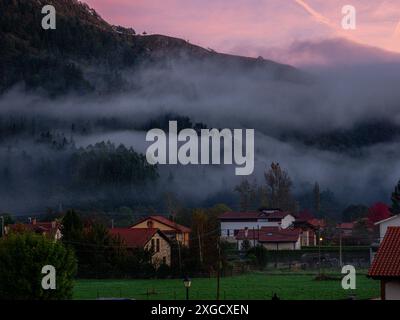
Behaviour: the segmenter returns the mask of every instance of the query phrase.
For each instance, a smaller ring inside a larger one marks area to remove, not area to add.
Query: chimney
[[[37,221],[35,217],[32,221],[32,224],[35,225],[36,225]]]

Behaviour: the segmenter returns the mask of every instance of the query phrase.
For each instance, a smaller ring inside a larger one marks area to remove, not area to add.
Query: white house
[[[400,215],[396,215],[389,218],[376,222],[375,225],[379,225],[380,233],[380,242],[381,242],[385,235],[388,227],[393,226],[393,227],[400,226]]]
[[[248,212],[226,212],[219,217],[220,222],[221,236],[227,240],[234,240],[239,231],[244,229],[253,230],[257,230],[263,227],[280,227],[281,229],[285,229],[292,225],[295,220],[295,217],[289,213],[278,210],[262,210],[264,211]]]

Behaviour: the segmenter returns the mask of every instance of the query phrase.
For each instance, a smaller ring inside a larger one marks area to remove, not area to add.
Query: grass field
[[[314,275],[306,274],[272,274],[254,273],[233,277],[221,278],[220,299],[270,299],[275,291],[282,300],[317,300],[344,299],[353,294],[359,299],[367,299],[379,296],[379,282],[367,278],[364,274],[357,274],[357,290],[342,290],[341,280],[334,280],[316,281]],[[185,299],[185,290],[181,279],[133,280],[128,280],[76,280],[74,291],[74,299],[119,298],[150,299],[160,299],[164,300]],[[190,290],[190,299],[216,299],[216,278],[193,278]]]

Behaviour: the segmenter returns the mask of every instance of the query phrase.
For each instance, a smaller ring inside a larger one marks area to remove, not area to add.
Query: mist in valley
[[[399,156],[400,110],[400,64],[379,63],[340,67],[323,66],[302,69],[310,81],[277,80],[264,70],[221,67],[214,63],[186,61],[170,59],[168,64],[147,66],[136,70],[125,69],[119,74],[126,87],[107,95],[96,93],[85,95],[69,94],[49,98],[44,92],[27,90],[21,84],[5,92],[0,98],[0,172],[2,183],[0,189],[0,211],[21,213],[48,208],[69,207],[97,208],[110,210],[123,206],[150,206],[158,210],[165,210],[164,193],[172,193],[186,206],[198,206],[224,202],[235,209],[239,203],[232,189],[244,178],[236,175],[231,165],[158,165],[156,175],[135,154],[144,154],[150,143],[145,140],[146,132],[158,124],[165,124],[166,119],[175,120],[184,127],[189,124],[193,127],[255,129],[255,169],[249,180],[256,180],[259,185],[264,183],[263,173],[272,162],[279,162],[293,180],[295,197],[300,197],[311,192],[313,183],[318,182],[323,190],[332,190],[339,204],[388,202],[392,190],[400,176]],[[139,178],[135,173],[125,181],[115,181],[104,172],[104,181],[85,174],[82,170],[94,162],[89,156],[111,150],[125,159],[136,159],[135,169],[147,171],[148,175]],[[372,139],[358,133],[357,128],[376,123],[391,130],[385,134],[371,131]],[[103,146],[93,151],[95,145],[103,142]],[[121,144],[126,149],[117,151]],[[343,136],[351,141],[342,141]]]

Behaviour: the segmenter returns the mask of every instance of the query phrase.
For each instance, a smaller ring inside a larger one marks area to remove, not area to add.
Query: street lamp
[[[323,240],[322,236],[321,235],[321,230],[319,227],[318,232],[319,239],[318,244],[318,259],[319,263],[318,261],[319,272],[319,276],[321,276],[321,243]]]
[[[183,281],[184,285],[184,286],[186,289],[186,300],[189,300],[189,289],[191,285],[191,281],[190,278],[189,278],[186,276]]]

